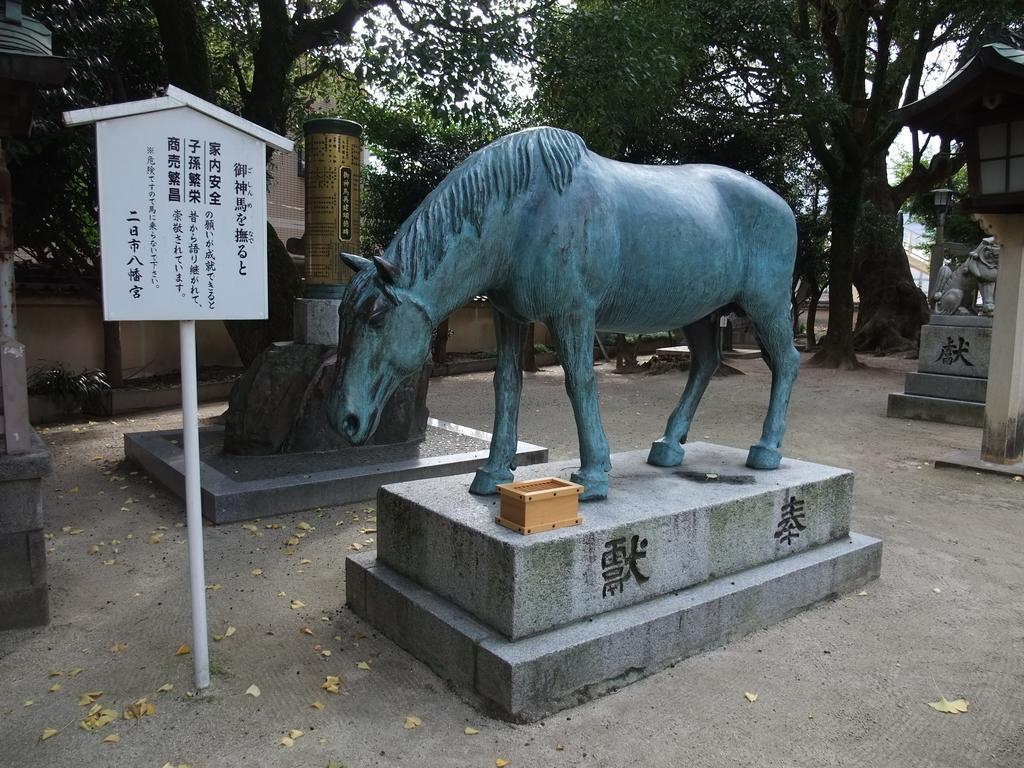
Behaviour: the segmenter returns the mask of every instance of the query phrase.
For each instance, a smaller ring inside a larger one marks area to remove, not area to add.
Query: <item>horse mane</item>
[[[386,255],[413,282],[422,270],[422,278],[428,277],[443,257],[445,240],[461,233],[467,223],[475,228],[477,237],[481,236],[484,213],[493,202],[503,202],[506,212],[514,200],[537,180],[546,181],[560,195],[570,183],[587,149],[583,141],[576,133],[549,127],[538,127],[524,130],[502,137],[472,154],[440,183],[401,226]]]

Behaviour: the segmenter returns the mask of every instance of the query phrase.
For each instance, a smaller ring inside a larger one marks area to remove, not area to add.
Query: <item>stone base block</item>
[[[880,575],[881,541],[853,533],[847,537],[778,560],[515,641],[477,621],[469,613],[375,560],[371,552],[347,558],[348,606],[391,639],[430,666],[434,672],[493,713],[506,719],[529,722],[608,693],[653,673],[678,660],[781,620],[822,600],[859,587]]]
[[[486,462],[491,434],[434,419],[427,419],[427,434],[421,442],[396,445],[364,446],[332,451],[280,454],[268,456],[236,456],[223,452],[224,427],[200,428],[201,492],[203,517],[217,525],[309,509],[372,499],[381,484],[470,472]],[[184,458],[180,429],[124,434],[124,454],[179,497],[184,497]],[[523,465],[546,461],[548,449],[520,441],[516,460]]]
[[[969,324],[959,325],[939,325],[930,323],[921,327],[918,370],[923,373],[947,374],[987,379],[988,373],[992,330],[990,326]]]
[[[50,472],[50,457],[45,445],[36,433],[31,431],[28,452],[8,455],[3,452],[3,443],[0,439],[0,630],[46,624],[49,620],[46,557],[43,533],[44,517],[41,499],[41,478]]]
[[[338,311],[341,300],[334,299],[300,298],[295,300],[293,307],[293,329],[295,342],[302,344],[328,345],[334,347],[338,345],[339,321]]]
[[[987,379],[971,377],[914,372],[906,375],[905,394],[978,403],[985,403],[987,384]]]
[[[383,564],[448,600],[513,640],[784,557],[847,535],[852,507],[853,474],[845,470],[786,458],[776,471],[758,471],[745,468],[747,451],[704,443],[689,443],[680,469],[651,466],[644,450],[613,455],[609,498],[580,505],[583,525],[525,536],[497,525],[499,498],[470,495],[471,476],[439,478],[381,487],[377,502],[378,557]],[[517,481],[553,476],[569,479],[578,462],[560,461],[525,468],[516,473]],[[636,554],[635,570],[623,567],[622,560]],[[797,515],[798,521],[787,528],[787,515]]]
[[[945,455],[935,460],[935,468],[957,468],[1012,477],[1024,477],[1024,461],[1020,461],[1009,464],[999,464],[983,460],[977,451],[957,451]]]
[[[901,393],[890,393],[888,400],[887,416],[893,418],[902,418],[929,421],[975,427],[984,427],[984,402],[974,402]]]
[[[0,630],[46,624],[49,620],[47,574],[44,536],[41,530],[0,535]]]

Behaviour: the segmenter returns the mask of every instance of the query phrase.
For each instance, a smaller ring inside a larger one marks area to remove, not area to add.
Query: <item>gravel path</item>
[[[214,684],[204,695],[189,696],[192,657],[174,653],[189,637],[186,551],[180,503],[123,461],[122,432],[176,427],[176,411],[153,412],[130,419],[60,425],[43,431],[54,457],[54,474],[45,481],[52,619],[49,628],[0,632],[0,765],[9,766],[324,766],[493,766],[499,757],[519,766],[872,766],[976,766],[1018,768],[1024,764],[1024,483],[957,470],[935,470],[930,461],[947,450],[979,448],[980,430],[884,418],[886,393],[899,390],[914,361],[867,359],[870,368],[852,373],[803,369],[792,403],[786,455],[856,470],[854,529],[885,540],[882,578],[862,596],[849,595],[666,670],[607,697],[525,727],[486,719],[461,700],[428,670],[344,609],[343,559],[353,544],[373,548],[373,503],[263,519],[253,530],[237,525],[205,529],[211,630],[232,635],[211,644]],[[683,389],[681,374],[619,376],[599,365],[603,415],[613,451],[648,447]],[[770,379],[760,360],[737,362],[748,375],[713,380],[690,436],[745,448],[758,437]],[[577,455],[575,427],[558,368],[527,375],[521,418],[522,439],[550,447],[553,460]],[[489,373],[432,380],[429,406],[436,417],[489,431],[493,406]],[[156,714],[89,732],[78,728],[90,707],[77,704],[80,694],[101,691],[97,702],[119,713],[142,696],[154,704]],[[940,695],[972,702],[964,716],[941,715],[926,706]],[[320,689],[326,675],[342,677],[339,695]],[[277,743],[291,728],[304,731],[290,748]],[[403,728],[409,714],[423,721],[416,729]],[[48,726],[62,731],[43,742],[39,736]],[[201,409],[207,418],[224,410],[220,404]],[[254,683],[262,691],[258,699],[243,693]]]

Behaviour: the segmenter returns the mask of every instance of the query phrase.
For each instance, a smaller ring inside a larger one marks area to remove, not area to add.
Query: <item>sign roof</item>
[[[142,100],[98,107],[85,108],[64,113],[63,117],[66,125],[73,126],[81,125],[172,109],[187,107],[249,135],[276,149],[287,152],[293,150],[294,144],[291,140],[231,113],[173,85],[168,85],[165,96]]]

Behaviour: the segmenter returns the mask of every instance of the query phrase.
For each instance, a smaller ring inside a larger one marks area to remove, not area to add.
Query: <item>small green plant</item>
[[[35,368],[30,374],[27,382],[28,394],[45,396],[66,413],[78,412],[92,399],[110,387],[102,370],[84,370],[79,373],[70,372],[61,362]]]

